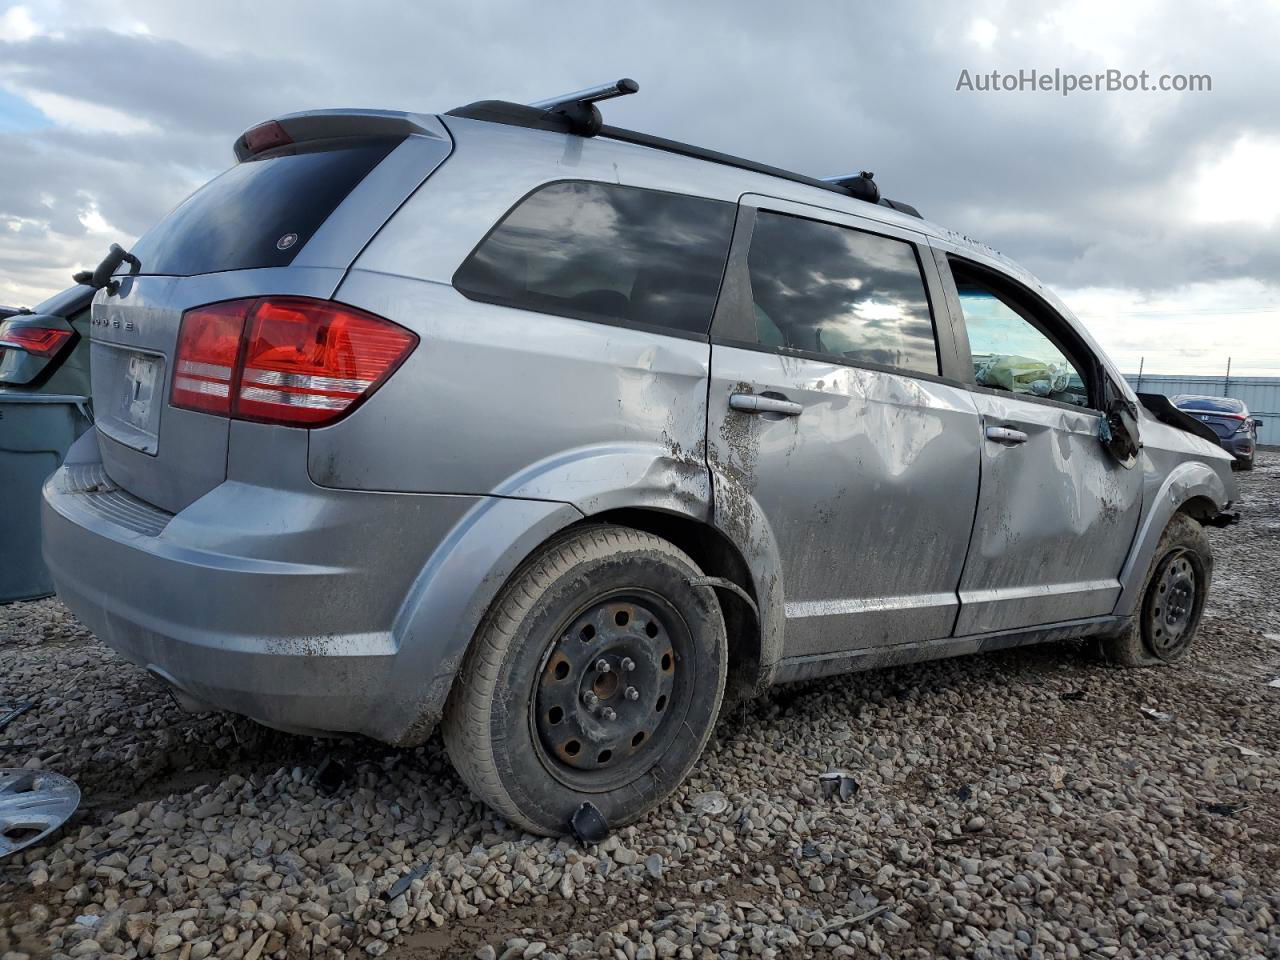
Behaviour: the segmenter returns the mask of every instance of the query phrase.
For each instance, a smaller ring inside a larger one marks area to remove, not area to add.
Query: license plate
[[[150,413],[155,394],[158,388],[161,364],[158,358],[152,356],[133,354],[129,358],[124,381],[124,392],[119,410],[120,418],[136,428],[146,431],[151,428]]]

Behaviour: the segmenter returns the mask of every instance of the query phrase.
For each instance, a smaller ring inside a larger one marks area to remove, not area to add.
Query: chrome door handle
[[[986,438],[995,442],[1011,446],[1025,443],[1028,439],[1028,434],[1023,431],[1012,428],[987,426],[985,430]]]
[[[746,413],[758,414],[771,413],[790,417],[802,415],[803,406],[795,402],[779,398],[764,395],[736,393],[729,397],[729,408]]]

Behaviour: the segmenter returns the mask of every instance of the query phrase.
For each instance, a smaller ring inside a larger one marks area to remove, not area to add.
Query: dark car
[[[1258,429],[1261,425],[1261,421],[1252,417],[1243,401],[1229,397],[1189,395],[1179,395],[1171,398],[1174,405],[1207,425],[1218,435],[1220,444],[1235,457],[1235,466],[1242,470],[1249,470],[1253,468]]]
[[[0,603],[52,594],[54,585],[40,557],[39,503],[42,483],[61,463],[72,442],[91,424],[89,353],[89,306],[95,291],[90,285],[78,284],[46,300],[31,310],[0,307],[0,486],[5,496],[5,509],[0,512]]]

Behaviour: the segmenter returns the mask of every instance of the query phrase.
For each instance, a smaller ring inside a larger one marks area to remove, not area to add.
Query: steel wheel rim
[[[559,626],[545,652],[530,701],[530,726],[534,745],[544,766],[561,783],[580,792],[605,792],[634,781],[660,761],[687,713],[692,685],[692,634],[677,610],[660,596],[640,590],[617,590],[588,601]]]
[[[1198,605],[1199,573],[1192,554],[1183,548],[1171,552],[1164,558],[1153,580],[1151,595],[1147,605],[1145,628],[1147,644],[1157,657],[1168,658],[1181,652],[1189,643]]]

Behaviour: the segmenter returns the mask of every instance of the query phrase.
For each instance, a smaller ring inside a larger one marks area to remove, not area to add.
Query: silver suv
[[[750,697],[774,683],[1061,638],[1096,637],[1123,664],[1153,664],[1183,656],[1196,631],[1212,569],[1202,523],[1220,521],[1234,494],[1229,455],[1162,397],[1139,399],[1068,310],[1030,275],[991,249],[921,219],[908,204],[881,199],[869,173],[823,181],[606,125],[590,91],[533,107],[487,100],[438,116],[379,111],[319,111],[280,117],[240,136],[236,165],[191,196],[127,253],[117,249],[94,274],[92,377],[97,421],[44,489],[44,551],[62,598],[105,642],[161,679],[188,708],[232,710],[284,731],[361,733],[392,744],[420,744],[439,725],[458,772],[502,817],[534,833],[561,834],[584,808],[615,825],[635,819],[675,789],[699,757],[725,698]]]

